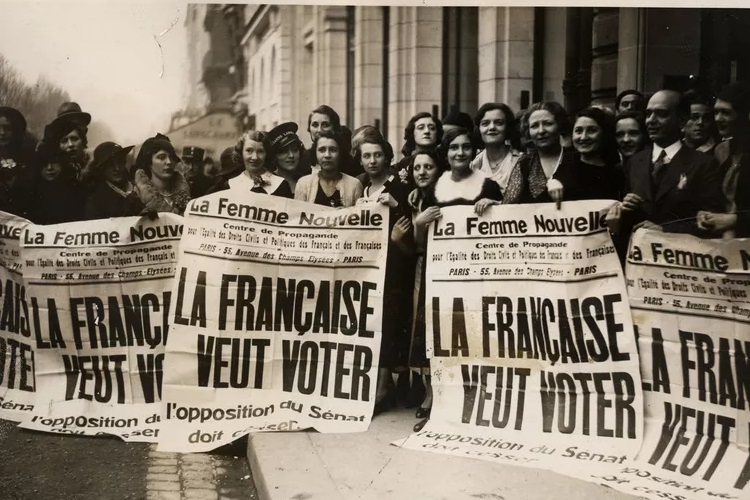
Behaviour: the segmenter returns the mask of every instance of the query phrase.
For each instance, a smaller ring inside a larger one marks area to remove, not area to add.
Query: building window
[[[347,42],[346,69],[346,80],[347,120],[347,124],[353,128],[354,114],[355,75],[355,7],[348,5],[346,13],[346,37]]]

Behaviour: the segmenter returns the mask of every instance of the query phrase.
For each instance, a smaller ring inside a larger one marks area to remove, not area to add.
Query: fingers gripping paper
[[[322,432],[362,432],[368,428],[375,394],[382,319],[382,293],[388,232],[388,211],[376,204],[338,210],[271,196],[229,191],[192,201],[186,214],[186,228],[179,258],[171,316],[173,330],[167,350],[163,424],[159,449],[174,451],[201,451],[213,449],[254,431],[295,430],[312,427]]]
[[[167,316],[179,242],[183,227],[181,217],[162,213],[156,221],[133,217],[97,221],[95,226],[88,222],[43,226],[30,225],[22,236],[28,318],[35,337],[36,404],[33,413],[21,423],[21,427],[43,431],[87,435],[114,434],[128,441],[157,441],[161,406],[160,393],[165,344],[168,330]]]
[[[637,459],[619,466],[586,471],[590,478],[620,490],[652,499],[691,500],[719,498],[730,499],[750,499],[750,456],[747,451],[750,426],[750,240],[710,241],[684,235],[639,231],[632,236],[626,273],[632,311],[639,342],[645,402],[645,432],[643,446]]]
[[[431,420],[424,429],[408,438],[403,447],[478,458],[503,463],[561,470],[586,467],[593,462],[621,463],[638,452],[642,435],[642,397],[636,346],[621,267],[610,238],[602,223],[610,201],[565,203],[560,211],[552,205],[498,206],[479,218],[470,207],[443,208],[443,217],[433,226],[427,246],[426,335],[431,364],[434,400]]]
[[[20,422],[33,408],[35,396],[34,391],[34,340],[30,325],[28,310],[25,301],[25,290],[22,273],[23,269],[23,260],[20,254],[20,238],[29,221],[11,214],[0,212],[0,401],[0,418]]]

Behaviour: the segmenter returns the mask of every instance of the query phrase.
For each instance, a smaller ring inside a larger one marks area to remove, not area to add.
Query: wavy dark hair
[[[417,121],[424,118],[431,118],[435,124],[436,128],[436,145],[440,144],[443,134],[442,122],[435,116],[428,112],[421,112],[416,114],[410,119],[405,128],[404,137],[405,143],[401,151],[404,156],[410,156],[416,149],[416,142],[414,138],[414,133]]]
[[[615,138],[616,136],[616,126],[619,121],[626,119],[633,119],[638,124],[640,132],[643,136],[644,140],[644,145],[646,146],[650,144],[650,140],[645,122],[645,117],[642,113],[635,111],[626,111],[617,115],[614,122],[615,130]]]
[[[245,163],[243,157],[243,153],[245,141],[248,139],[253,141],[262,143],[266,154],[265,157],[263,166],[268,170],[271,156],[269,153],[270,149],[267,139],[266,133],[254,130],[250,130],[243,133],[236,144],[232,153],[232,161],[239,164],[245,168]]]
[[[503,103],[484,103],[477,111],[473,119],[474,125],[474,133],[476,144],[483,148],[485,146],[479,131],[479,126],[486,113],[495,110],[499,110],[503,113],[506,125],[505,132],[505,140],[509,142],[512,149],[521,151],[520,135],[518,129],[515,114],[509,106]]]
[[[619,162],[619,158],[617,144],[615,138],[615,125],[614,116],[609,115],[606,111],[596,107],[588,107],[578,112],[576,116],[576,121],[580,118],[588,118],[594,121],[601,130],[601,137],[599,143],[599,154],[608,166],[614,165]]]
[[[357,165],[361,165],[361,146],[365,144],[371,144],[380,145],[389,165],[391,164],[394,156],[394,152],[392,147],[388,141],[378,132],[377,134],[371,133],[365,133],[362,139],[354,146],[352,150],[354,153],[353,157]]]
[[[552,114],[558,126],[559,136],[568,136],[571,132],[572,128],[568,114],[562,105],[555,101],[546,101],[532,104],[524,113],[521,120],[521,133],[526,140],[530,142],[529,127],[529,120],[531,115],[537,111],[546,111]]]
[[[309,113],[308,118],[308,125],[307,130],[310,131],[311,120],[313,114],[323,114],[329,117],[331,121],[332,127],[335,133],[339,133],[341,126],[340,118],[338,114],[334,109],[327,105],[321,105],[316,108]]]
[[[468,137],[472,145],[473,152],[472,153],[472,160],[473,160],[477,152],[474,144],[472,140],[472,136],[471,132],[464,128],[457,128],[448,131],[443,136],[440,144],[437,149],[437,153],[445,163],[446,167],[448,166],[447,159],[447,154],[451,143],[457,138],[464,135]]]
[[[317,158],[317,148],[319,140],[324,138],[334,140],[337,144],[339,148],[339,156],[338,167],[341,172],[342,167],[351,159],[350,149],[351,151],[350,140],[340,133],[326,131],[320,133],[317,139],[314,141],[312,146],[314,165],[318,165]]]

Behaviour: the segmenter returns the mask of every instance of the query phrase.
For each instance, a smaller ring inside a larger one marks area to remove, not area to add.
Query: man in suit
[[[723,213],[703,211],[698,214],[699,225],[708,230],[723,234],[725,238],[740,237],[750,237],[750,86],[745,82],[735,82],[725,86],[718,95],[713,109],[720,134],[727,139],[715,147],[714,156],[720,168],[725,205]]]
[[[696,218],[699,211],[720,209],[722,205],[721,181],[718,166],[712,157],[684,146],[681,141],[681,131],[689,115],[689,104],[680,93],[670,90],[663,90],[656,93],[648,102],[646,113],[646,124],[648,133],[653,145],[632,156],[629,162],[628,177],[629,192],[607,218],[615,229],[621,224],[626,227],[643,227],[654,230],[678,233],[687,233],[705,237],[710,236],[710,231],[697,225]]]

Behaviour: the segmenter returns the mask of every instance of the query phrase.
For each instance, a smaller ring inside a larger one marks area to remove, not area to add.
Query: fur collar
[[[183,213],[190,199],[190,188],[188,183],[180,172],[174,172],[178,176],[175,188],[170,195],[166,195],[155,187],[150,178],[143,169],[137,169],[134,179],[136,190],[147,210],[153,210],[159,212],[170,212],[178,214]]]
[[[485,181],[485,176],[478,172],[474,172],[468,177],[458,182],[454,181],[451,177],[451,171],[445,171],[438,180],[435,186],[435,197],[438,203],[449,203],[457,199],[475,200],[481,192]]]

